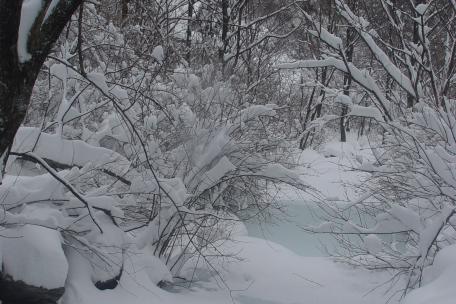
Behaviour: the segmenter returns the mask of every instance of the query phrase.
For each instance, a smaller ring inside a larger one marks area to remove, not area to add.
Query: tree
[[[0,154],[5,165],[7,157],[6,153],[12,144],[16,133],[26,114],[35,82],[39,72],[53,45],[77,8],[83,0],[53,1],[49,0],[41,1],[32,0],[16,1],[0,0],[0,7],[0,140]]]

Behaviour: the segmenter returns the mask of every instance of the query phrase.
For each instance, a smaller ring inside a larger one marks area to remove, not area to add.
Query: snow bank
[[[85,256],[73,248],[68,248],[66,251],[69,263],[69,270],[65,293],[61,303],[72,304],[91,304],[96,303],[127,304],[164,303],[164,304],[189,303],[183,299],[179,301],[172,300],[173,296],[156,286],[156,282],[170,278],[162,262],[144,251],[127,251],[124,263],[124,270],[117,287],[112,290],[98,290],[91,281],[92,266]]]
[[[122,270],[124,252],[128,247],[128,239],[124,232],[120,228],[116,226],[108,216],[101,212],[96,213],[97,223],[102,227],[103,233],[93,229],[85,238],[91,245],[94,251],[85,256],[93,267],[90,273],[92,282],[106,281],[116,277]]]
[[[456,297],[456,290],[454,287],[454,283],[456,280],[456,245],[451,245],[442,249],[437,255],[432,266],[425,270],[423,275],[424,286],[413,291],[406,297],[404,304],[426,304],[430,303],[437,304],[454,304]]]
[[[125,262],[126,270],[127,275],[134,276],[143,275],[145,274],[150,282],[156,285],[161,281],[173,282],[172,276],[166,265],[158,258],[153,255],[152,250],[142,249],[144,250],[133,250],[129,251],[128,256]]]
[[[21,280],[30,285],[39,286],[50,289],[63,287],[67,276],[68,268],[68,264],[62,248],[60,234],[54,230],[38,226],[26,225],[17,229],[10,229],[3,232],[7,237],[2,239],[2,245],[4,272],[10,275],[16,280]]]
[[[223,277],[218,280],[217,275],[205,282],[199,281],[195,286],[192,292],[185,292],[186,299],[200,299],[201,303],[205,303],[202,299],[212,296],[212,303],[225,304],[236,302],[244,304],[251,303],[273,303],[278,304],[299,303],[380,304],[384,304],[389,296],[384,293],[389,286],[378,287],[381,283],[387,281],[389,277],[388,273],[372,272],[354,269],[343,265],[339,265],[327,258],[303,257],[297,255],[286,248],[270,241],[249,237],[237,237],[230,241],[225,242],[218,247],[219,253],[229,254],[235,254],[240,260],[223,258],[210,260],[213,266],[221,270],[219,274]],[[203,280],[214,271],[204,267],[204,263],[200,263],[196,269],[190,265],[185,276]],[[232,291],[223,293],[217,284],[222,278]],[[396,295],[389,303],[398,303]],[[214,294],[218,296],[214,300]]]

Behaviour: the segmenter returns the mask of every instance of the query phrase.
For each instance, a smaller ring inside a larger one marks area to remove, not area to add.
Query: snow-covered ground
[[[391,276],[384,272],[373,272],[352,268],[346,265],[335,263],[320,249],[322,245],[333,245],[329,237],[308,234],[299,229],[299,225],[315,223],[317,219],[310,213],[319,213],[309,202],[314,197],[289,189],[283,189],[280,194],[282,201],[288,205],[287,212],[290,216],[288,220],[269,226],[247,225],[249,235],[240,235],[223,245],[222,251],[226,253],[236,253],[241,260],[221,265],[223,270],[220,274],[224,283],[211,281],[197,284],[189,290],[181,289],[174,296],[185,295],[186,299],[194,299],[194,303],[232,303],[249,304],[296,304],[300,303],[319,304],[329,304],[386,303],[391,295],[388,291],[391,286],[384,284]],[[347,190],[343,185],[354,183],[362,179],[363,175],[350,169],[362,162],[362,157],[369,157],[369,153],[358,145],[333,143],[324,146],[321,151],[305,151],[300,154],[301,171],[305,180],[332,200],[343,201],[356,194]],[[397,297],[392,299],[388,303],[398,303]],[[224,289],[228,285],[231,291]]]
[[[354,269],[346,265],[335,263],[318,248],[322,244],[330,244],[330,238],[307,234],[297,227],[303,224],[310,224],[316,220],[311,216],[312,206],[308,204],[312,197],[289,189],[283,189],[280,194],[283,203],[288,204],[289,221],[280,222],[275,225],[259,227],[251,224],[236,230],[241,231],[230,240],[220,245],[219,250],[227,256],[233,255],[237,258],[215,258],[209,262],[217,271],[199,261],[196,270],[191,266],[187,270],[195,280],[191,286],[186,285],[166,291],[153,286],[140,285],[142,269],[127,268],[128,275],[123,276],[119,287],[112,291],[99,291],[89,284],[90,280],[84,277],[84,259],[72,259],[74,264],[69,267],[70,289],[66,292],[65,303],[69,304],[100,303],[158,303],[233,304],[296,304],[300,303],[319,304],[329,304],[386,303],[390,296],[388,284],[383,285],[391,276],[387,273]],[[355,193],[348,192],[344,184],[353,183],[362,178],[359,173],[350,171],[350,167],[360,163],[367,154],[358,147],[348,144],[330,143],[320,151],[305,151],[300,156],[303,167],[300,169],[306,181],[332,200],[343,201]],[[388,303],[398,303],[395,298]]]
[[[174,296],[185,296],[185,303],[216,303],[264,304],[296,304],[301,303],[328,304],[339,303],[344,304],[379,303],[385,303],[387,299],[385,295],[386,287],[375,289],[389,278],[386,273],[375,273],[353,269],[345,265],[337,264],[324,257],[303,257],[282,246],[266,240],[245,236],[236,238],[235,242],[225,244],[227,252],[238,252],[238,256],[244,260],[226,264],[225,269],[221,274],[231,291],[220,289],[215,282],[206,282],[197,284],[189,290],[180,290],[179,294]]]
[[[323,246],[336,246],[328,236],[306,234],[299,226],[316,223],[317,219],[311,214],[319,211],[310,203],[316,197],[284,187],[278,196],[286,206],[289,216],[288,221],[279,222],[274,225],[237,224],[232,240],[217,245],[218,252],[209,260],[211,266],[199,259],[191,260],[183,271],[184,277],[193,277],[193,282],[160,289],[155,284],[166,275],[167,270],[159,268],[164,264],[148,255],[132,255],[127,261],[118,287],[113,290],[100,291],[92,284],[90,263],[75,250],[68,248],[66,253],[69,263],[65,265],[66,289],[62,304],[88,304],[99,303],[122,304],[139,304],[152,303],[175,304],[187,303],[192,304],[335,304],[364,304],[399,303],[401,294],[393,292],[404,286],[390,286],[391,273],[369,271],[334,262],[326,253],[319,249]],[[325,145],[318,151],[309,150],[299,153],[302,177],[307,183],[319,190],[329,203],[343,203],[361,194],[345,186],[362,181],[364,175],[351,169],[370,157],[369,151],[357,143],[342,144],[334,142]],[[456,268],[447,265],[455,265],[456,247],[448,246],[438,255],[434,265],[425,271],[424,286],[408,295],[403,301],[407,304],[423,304],[427,303],[446,304],[454,303],[455,293],[451,283],[456,276]],[[55,283],[49,282],[50,287],[59,286],[60,282]],[[23,280],[33,282],[34,278],[24,277]],[[52,270],[43,268],[39,273]],[[226,257],[221,259],[220,252]]]

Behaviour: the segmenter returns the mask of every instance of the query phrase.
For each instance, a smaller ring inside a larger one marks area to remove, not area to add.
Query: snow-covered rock
[[[3,256],[2,260],[4,269],[4,273],[10,275],[15,281],[20,280],[30,285],[49,289],[60,288],[64,286],[68,270],[68,264],[62,248],[60,233],[54,230],[39,226],[26,225],[16,229],[9,229],[1,233],[7,237],[2,239],[2,248]]]

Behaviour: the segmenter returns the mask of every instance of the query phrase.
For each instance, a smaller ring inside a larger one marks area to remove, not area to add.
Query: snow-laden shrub
[[[421,285],[423,269],[432,264],[435,256],[440,249],[453,244],[456,233],[454,226],[454,216],[456,209],[456,181],[455,177],[456,163],[456,124],[455,107],[448,102],[446,109],[435,109],[431,107],[420,105],[407,121],[400,123],[383,124],[387,132],[383,144],[372,149],[377,159],[372,163],[364,163],[360,169],[370,173],[369,177],[362,189],[365,194],[357,201],[342,207],[324,205],[328,221],[317,227],[309,227],[310,231],[336,234],[346,250],[342,253],[352,264],[365,266],[372,269],[390,269],[395,271],[396,275],[405,275],[407,279],[407,290]]]
[[[30,252],[40,252],[35,256],[58,256],[62,261],[59,274],[64,276],[69,266],[70,279],[65,283],[71,285],[72,279],[87,278],[99,289],[114,289],[123,275],[133,275],[131,269],[154,268],[137,274],[155,284],[172,279],[190,257],[197,255],[206,261],[203,250],[230,236],[232,223],[267,210],[272,204],[266,195],[269,185],[285,183],[302,188],[307,188],[286,163],[287,159],[280,151],[285,139],[273,132],[278,109],[276,105],[242,97],[243,93],[210,65],[195,70],[179,65],[164,78],[161,74],[168,53],[160,51],[160,59],[140,54],[125,45],[130,29],[122,31],[98,14],[95,5],[86,2],[84,9],[83,37],[79,35],[77,22],[73,23],[46,64],[46,75],[38,78],[34,98],[26,124],[19,131],[11,151],[0,192],[3,215],[0,219],[0,226],[11,234],[30,229],[36,234],[45,231],[53,237],[52,245],[42,253],[42,246],[33,247]],[[23,279],[24,272],[32,271],[26,262],[18,272],[12,252],[2,250],[3,271],[19,280]],[[17,244],[10,248],[29,248],[27,237],[8,241]],[[37,260],[45,268],[53,269],[46,262]],[[30,279],[31,284],[43,284]]]
[[[339,240],[340,250],[334,254],[353,264],[373,269],[390,269],[393,274],[392,284],[404,276],[407,283],[403,286],[405,292],[420,286],[423,280],[423,269],[430,265],[440,249],[454,243],[455,179],[455,123],[454,90],[450,87],[454,82],[454,52],[455,40],[450,33],[454,31],[454,16],[448,15],[443,8],[447,4],[438,1],[405,8],[399,4],[373,0],[374,5],[382,6],[377,18],[355,1],[336,0],[334,9],[340,25],[347,29],[346,33],[339,32],[308,11],[302,11],[303,18],[309,23],[308,33],[324,44],[325,54],[317,59],[307,59],[278,65],[283,69],[313,68],[331,68],[355,83],[354,87],[329,82],[324,88],[327,92],[343,92],[343,96],[335,94],[334,102],[347,106],[347,112],[342,115],[342,124],[346,116],[359,117],[375,122],[376,126],[371,135],[371,146],[375,161],[370,163],[365,159],[359,170],[369,173],[365,182],[355,186],[360,194],[359,198],[344,204],[336,204],[330,201],[319,202],[326,220],[317,227],[307,227],[309,231],[332,234]],[[324,117],[313,122],[315,127],[326,126],[334,117]],[[436,21],[437,15],[440,20],[447,20],[449,27],[441,26]],[[355,38],[355,42],[348,39],[352,34]],[[366,58],[372,61],[366,66]],[[403,14],[404,10],[411,13]]]

